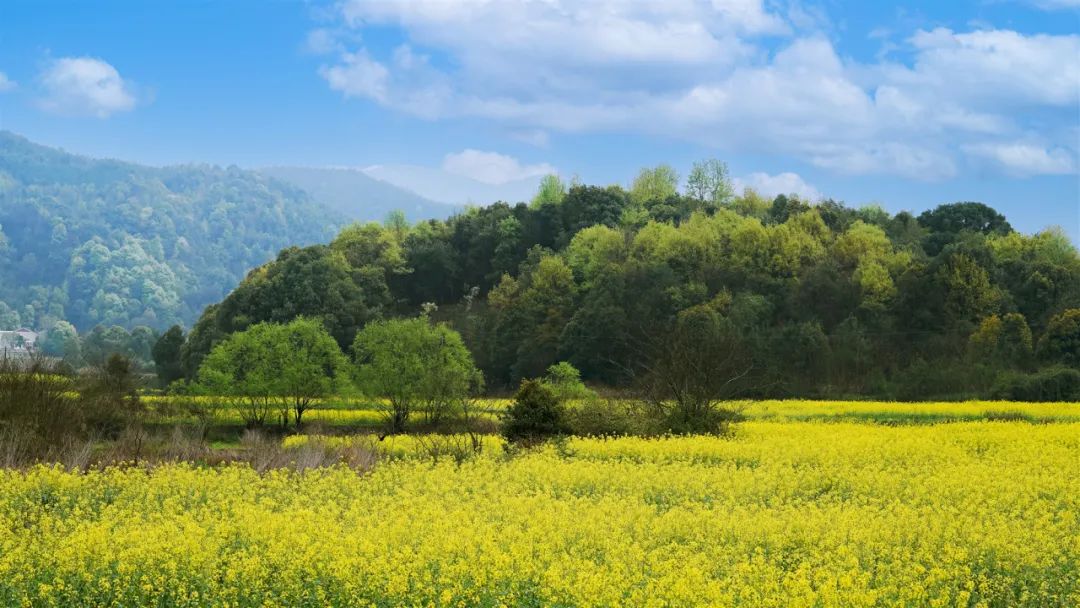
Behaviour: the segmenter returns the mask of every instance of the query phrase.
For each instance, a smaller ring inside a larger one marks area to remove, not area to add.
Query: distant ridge
[[[318,168],[287,166],[278,166],[260,169],[263,174],[290,184],[307,192],[315,200],[343,216],[355,221],[381,221],[392,211],[401,210],[410,221],[447,218],[462,207],[431,200],[409,190],[371,176],[359,169],[345,168]]]
[[[274,258],[282,248],[325,242],[349,220],[289,183],[234,166],[192,165],[153,167],[123,161],[92,158],[41,145],[9,131],[0,131],[0,329],[46,329],[59,320],[70,321],[82,332],[96,325],[147,326],[161,330],[174,323],[191,324],[206,305],[226,295],[251,269]]]

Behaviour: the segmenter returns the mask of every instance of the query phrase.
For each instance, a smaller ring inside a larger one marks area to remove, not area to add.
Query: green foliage
[[[722,163],[710,161],[696,166],[687,182],[688,196],[678,194],[678,178],[668,166],[643,170],[631,190],[572,184],[564,194],[537,205],[500,203],[464,211],[444,221],[352,225],[329,245],[287,250],[274,261],[253,271],[231,295],[205,311],[181,350],[181,363],[190,378],[204,354],[227,336],[261,321],[286,322],[300,314],[322,320],[343,349],[354,342],[357,331],[376,320],[412,317],[434,304],[431,315],[457,329],[489,384],[510,388],[563,360],[578,369],[584,382],[639,388],[643,363],[665,338],[679,337],[679,374],[717,379],[723,390],[699,389],[726,397],[803,397],[954,398],[986,396],[998,372],[1076,363],[1069,345],[1073,325],[1064,311],[1080,308],[1080,254],[1059,230],[1027,235],[1014,233],[996,211],[979,204],[944,205],[915,219],[909,212],[892,215],[876,205],[853,210],[829,198],[812,204],[789,195],[766,199],[749,190],[728,197]],[[699,321],[705,324],[699,333],[677,329]],[[697,396],[684,403],[715,403]]]
[[[713,208],[718,208],[729,203],[734,198],[734,192],[726,163],[715,159],[709,159],[704,161],[694,163],[687,179],[686,188],[688,195],[701,201]]]
[[[1071,308],[1052,318],[1039,342],[1039,356],[1045,360],[1058,362],[1075,367],[1080,367],[1080,308]]]
[[[551,437],[568,433],[571,429],[567,423],[565,410],[562,402],[554,391],[538,380],[523,380],[511,405],[504,414],[501,432],[508,441],[527,445],[535,443]]]
[[[994,315],[985,318],[970,338],[970,346],[973,353],[981,360],[1013,366],[1023,366],[1029,362],[1033,353],[1032,333],[1023,315],[1016,313],[1010,313],[1001,317]]]
[[[534,208],[538,208],[544,205],[556,205],[561,203],[566,195],[566,187],[557,174],[548,174],[543,177],[540,182],[537,193],[532,200],[531,205]]]
[[[547,388],[553,392],[560,401],[581,400],[595,398],[596,394],[581,381],[580,371],[568,362],[563,361],[549,366],[542,382]]]
[[[650,416],[648,412],[639,407],[632,400],[590,398],[567,410],[567,423],[573,434],[580,436],[613,436],[646,435],[654,434],[661,425]]]
[[[204,166],[153,168],[114,161],[88,159],[38,145],[7,132],[0,132],[0,169],[6,185],[0,189],[0,284],[5,286],[0,313],[0,326],[21,325],[36,329],[47,328],[63,318],[85,333],[98,324],[131,328],[142,324],[158,330],[175,323],[190,323],[207,304],[219,300],[240,281],[247,270],[272,258],[281,247],[326,239],[340,222],[337,216],[309,199],[303,192],[253,172]]]
[[[138,424],[145,410],[138,394],[139,384],[134,363],[124,355],[113,353],[100,365],[92,369],[88,376],[83,379],[83,385],[80,389],[81,406],[88,425],[97,434],[112,438],[118,436],[121,432]]]
[[[181,352],[185,339],[184,331],[179,325],[175,325],[164,332],[154,345],[152,351],[156,374],[161,385],[165,387],[182,378],[184,374],[181,362]]]
[[[631,187],[630,194],[631,201],[638,205],[646,206],[651,203],[661,202],[676,196],[679,182],[679,175],[670,165],[662,164],[652,168],[643,168],[635,178]]]
[[[302,417],[314,400],[328,396],[341,387],[346,361],[336,343],[320,322],[314,319],[300,317],[286,324],[259,323],[231,335],[216,346],[203,361],[198,374],[200,392],[225,398],[250,428],[268,423],[275,410],[278,415],[277,421],[284,428],[291,420],[298,428],[302,423]]]
[[[419,409],[429,424],[437,425],[460,413],[465,401],[482,387],[482,376],[475,366],[472,357],[458,333],[445,324],[434,324],[425,316],[416,318],[372,322],[358,333],[352,347],[356,369],[355,375],[358,388],[369,396],[386,400],[390,403],[389,421],[390,433],[403,432],[413,413]]]
[[[1080,401],[1080,370],[1067,367],[1050,367],[1031,374],[1013,373],[1003,375],[994,386],[991,393],[993,397],[1000,399],[1029,401],[1072,402]]]

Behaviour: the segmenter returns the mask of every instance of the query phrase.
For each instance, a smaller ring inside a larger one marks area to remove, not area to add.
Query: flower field
[[[946,424],[907,425],[751,419],[731,438],[575,439],[511,457],[494,448],[463,464],[408,457],[406,449],[362,475],[344,467],[260,475],[243,465],[212,468],[181,464],[75,473],[48,467],[0,472],[0,606],[55,606],[1080,606],[1080,422],[963,421]]]

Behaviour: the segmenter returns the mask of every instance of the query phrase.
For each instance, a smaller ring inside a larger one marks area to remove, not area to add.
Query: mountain
[[[282,248],[325,241],[346,223],[346,217],[317,202],[300,188],[249,170],[200,165],[157,168],[113,160],[94,159],[35,144],[11,132],[0,132],[0,330],[22,325],[40,330],[63,318],[83,331],[97,324],[162,328],[174,323],[190,324],[207,304],[220,300],[253,268],[273,258]]]
[[[372,177],[415,192],[422,196],[444,203],[459,205],[485,205],[498,201],[513,203],[531,200],[537,191],[541,176],[530,177],[497,184],[483,182],[439,168],[400,164],[402,165],[376,165],[364,168],[363,172]]]
[[[313,168],[284,166],[261,169],[263,174],[289,183],[306,191],[312,198],[351,220],[364,221],[382,221],[391,211],[402,210],[408,220],[445,219],[457,211],[459,207],[432,200],[407,189],[373,177],[358,169],[346,168]]]

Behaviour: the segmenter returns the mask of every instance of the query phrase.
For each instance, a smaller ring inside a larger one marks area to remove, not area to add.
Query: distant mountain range
[[[0,132],[0,330],[22,326],[45,329],[58,320],[68,320],[82,332],[98,324],[163,328],[173,323],[192,323],[206,305],[221,299],[253,268],[273,258],[285,247],[325,242],[350,219],[317,202],[300,188],[252,171],[203,165],[156,168],[113,160],[94,159],[43,146],[9,132]]]
[[[359,169],[345,168],[317,168],[280,166],[261,169],[260,173],[288,183],[305,191],[316,201],[347,218],[359,221],[382,221],[391,211],[400,210],[404,212],[408,220],[445,219],[462,207],[432,200],[410,190],[371,176]]]
[[[499,201],[514,203],[531,200],[538,188],[540,176],[494,184],[483,182],[437,168],[403,164],[361,167],[321,168],[280,166],[261,169],[264,174],[289,183],[306,191],[317,201],[350,219],[363,221],[384,219],[389,212],[401,209],[410,221],[445,218],[469,205],[484,206]]]
[[[365,169],[274,167],[256,171],[207,165],[151,167],[123,161],[91,158],[36,144],[17,134],[0,130],[0,331],[24,326],[43,330],[59,320],[69,320],[82,332],[98,324],[163,328],[174,323],[191,324],[208,304],[222,299],[251,269],[275,257],[285,247],[324,242],[350,221],[383,221],[392,210],[401,209],[410,221],[446,218],[470,204],[528,200],[536,188],[536,178],[494,186],[437,169],[401,165],[370,167]]]
[[[432,200],[455,205],[471,205],[484,206],[499,201],[514,203],[530,200],[536,192],[542,176],[537,176],[496,184],[483,182],[437,168],[402,164],[394,165],[374,165],[360,169],[369,176],[411,191]]]

